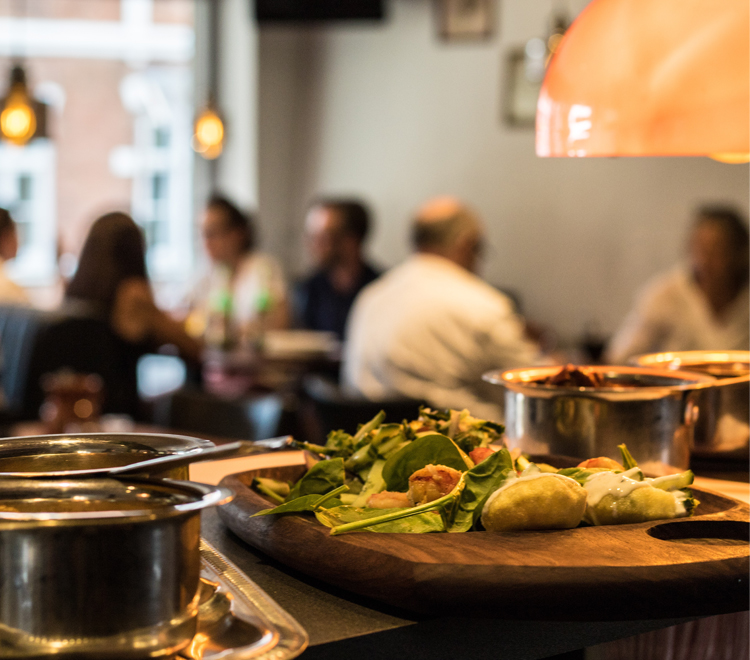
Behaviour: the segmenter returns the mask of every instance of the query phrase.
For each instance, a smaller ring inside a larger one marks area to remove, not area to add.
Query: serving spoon
[[[173,454],[142,460],[122,466],[38,472],[14,472],[11,476],[38,477],[73,477],[96,476],[123,476],[165,471],[199,462],[261,454],[287,449],[293,449],[293,436],[287,435],[273,438],[255,441],[237,441],[199,451],[182,454]]]

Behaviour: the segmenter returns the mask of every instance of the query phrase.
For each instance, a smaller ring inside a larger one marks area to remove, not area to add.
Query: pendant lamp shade
[[[718,155],[729,162],[747,160],[750,149],[750,2],[746,0],[593,0],[568,30],[547,71],[539,97],[536,120],[536,154],[540,156],[698,156]]]

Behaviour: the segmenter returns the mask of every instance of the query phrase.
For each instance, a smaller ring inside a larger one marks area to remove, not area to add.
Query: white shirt
[[[363,289],[354,302],[347,329],[342,369],[344,387],[375,400],[399,395],[424,400],[438,408],[467,409],[476,416],[502,422],[501,389],[497,388],[497,400],[491,401],[481,393],[489,387],[481,382],[482,374],[491,369],[503,369],[533,364],[539,357],[537,346],[524,339],[523,324],[507,297],[479,278],[445,258],[427,254],[416,254]]]
[[[11,279],[6,272],[5,261],[0,258],[0,304],[9,305],[30,306],[30,300],[26,291]]]
[[[725,311],[720,320],[715,317],[705,296],[697,285],[686,267],[680,266],[650,281],[637,298],[636,304],[619,331],[610,342],[608,357],[613,363],[621,363],[638,354],[668,351],[711,350],[748,350],[750,346],[750,317],[748,291],[747,286]]]
[[[214,313],[223,312],[225,300],[229,295],[231,307],[231,317],[234,323],[240,326],[256,319],[261,308],[265,305],[275,306],[287,298],[287,288],[282,269],[278,262],[272,256],[261,253],[252,252],[242,258],[234,278],[230,283],[230,272],[228,268],[215,266],[200,280],[193,293],[191,306],[208,316]]]

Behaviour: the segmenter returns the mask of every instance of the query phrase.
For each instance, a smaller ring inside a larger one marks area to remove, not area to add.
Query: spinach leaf
[[[344,484],[345,471],[344,470],[344,462],[342,458],[336,458],[332,459],[320,461],[311,467],[308,471],[292,488],[289,495],[286,500],[288,502],[301,496],[313,494],[323,494]]]
[[[252,515],[251,517],[261,516],[274,514],[293,513],[308,511],[317,503],[321,496],[313,494],[296,498],[271,509],[264,509]]]
[[[480,517],[485,503],[489,496],[503,484],[510,474],[515,475],[512,459],[507,449],[502,448],[463,474],[463,478],[465,485],[460,497],[452,508],[444,511],[447,532],[462,532],[469,531]]]
[[[441,517],[432,512],[424,512],[361,528],[365,531],[387,533],[420,533],[441,532],[445,530]],[[403,512],[405,509],[383,509],[363,508],[352,506],[340,506],[317,511],[315,515],[319,522],[329,527],[335,527],[342,524],[366,520],[391,513]]]
[[[328,493],[322,495],[318,494],[310,494],[302,496],[286,502],[276,507],[260,511],[252,515],[251,517],[276,514],[295,513],[313,511],[326,505],[334,507],[341,505],[341,502],[335,496],[347,490],[346,486],[342,485]]]
[[[382,475],[388,490],[404,492],[408,489],[410,476],[416,471],[423,468],[429,464],[442,465],[463,471],[468,467],[460,450],[446,435],[433,433],[421,436],[388,458],[383,468]]]
[[[331,529],[331,535],[337,535],[366,528],[376,524],[387,523],[408,518],[418,514],[434,511],[441,512],[441,519],[445,510],[452,510],[464,487],[463,474],[457,485],[451,492],[436,500],[410,508],[376,509],[377,514],[373,513],[371,517],[337,525]]]

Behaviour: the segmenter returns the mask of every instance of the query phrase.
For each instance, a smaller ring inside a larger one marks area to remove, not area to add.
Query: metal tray
[[[198,631],[191,644],[179,654],[178,658],[194,660],[286,660],[297,657],[308,645],[308,637],[306,631],[259,587],[206,541],[201,538],[201,602],[199,612]]]

